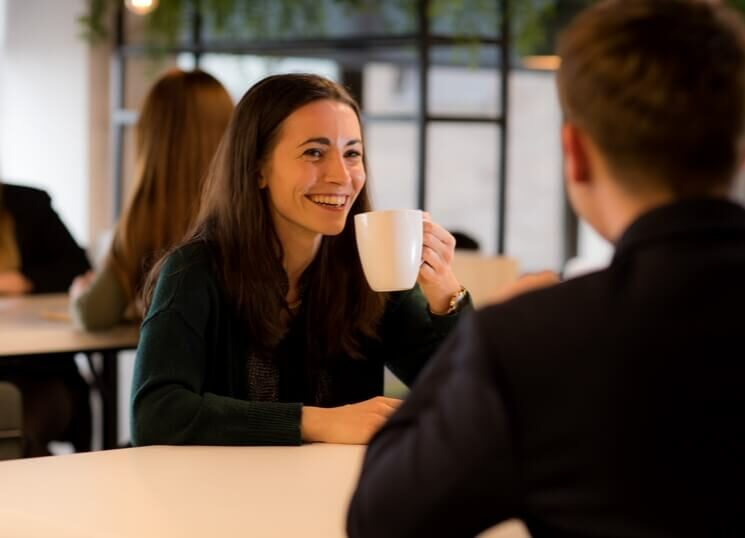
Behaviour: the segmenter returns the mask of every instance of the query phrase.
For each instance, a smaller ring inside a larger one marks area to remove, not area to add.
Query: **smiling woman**
[[[142,326],[132,393],[132,440],[137,444],[298,444],[304,441],[365,443],[400,403],[382,396],[384,363],[408,384],[412,382],[437,346],[456,323],[459,314],[436,315],[460,287],[450,268],[455,241],[442,227],[428,220],[424,225],[424,260],[419,278],[421,285],[403,293],[379,294],[368,288],[357,253],[351,215],[369,210],[363,140],[357,104],[341,86],[318,76],[293,74],[268,77],[252,87],[238,104],[207,180],[200,213],[187,241],[169,254],[153,269],[146,291],[149,308]]]

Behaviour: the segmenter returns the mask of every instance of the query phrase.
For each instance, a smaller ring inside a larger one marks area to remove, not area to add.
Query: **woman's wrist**
[[[458,296],[462,293],[464,289],[459,282],[454,281],[442,289],[445,291],[440,291],[436,293],[425,294],[428,302],[430,312],[436,315],[445,315],[449,313],[452,304],[454,300],[457,301],[459,297]]]
[[[430,312],[435,315],[442,316],[446,316],[458,312],[467,301],[468,292],[464,286],[460,286],[457,291],[450,295],[448,299],[447,304],[443,309],[435,310],[434,311],[430,305]]]
[[[323,441],[324,409],[319,407],[303,406],[301,409],[301,439],[305,442],[319,442]]]

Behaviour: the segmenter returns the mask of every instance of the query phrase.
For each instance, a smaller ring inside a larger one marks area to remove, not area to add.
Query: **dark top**
[[[745,404],[743,346],[743,310],[745,306],[745,209],[723,200],[697,200],[655,209],[634,222],[621,237],[611,265],[605,270],[519,297],[465,318],[420,377],[406,402],[372,440],[348,517],[349,536],[470,536],[507,518],[523,518],[534,537],[574,536],[591,537],[745,536]]]
[[[324,390],[312,390],[305,381],[305,358],[302,308],[273,357],[265,361],[253,354],[242,324],[225,298],[216,276],[209,250],[204,244],[194,244],[180,249],[169,257],[162,269],[149,310],[142,324],[133,380],[131,435],[136,445],[159,444],[282,445],[301,444],[300,420],[302,404],[328,407],[363,401],[383,393],[383,367],[385,363],[404,383],[411,383],[430,356],[455,325],[459,316],[430,316],[425,298],[419,289],[391,295],[381,325],[379,341],[367,341],[365,359],[333,358],[319,373]]]
[[[21,261],[20,272],[33,283],[32,293],[45,293],[66,292],[74,278],[90,269],[90,265],[83,249],[79,247],[52,207],[50,198],[46,192],[33,188],[6,184],[2,184],[0,198],[3,207],[12,215],[16,240],[18,245]]]

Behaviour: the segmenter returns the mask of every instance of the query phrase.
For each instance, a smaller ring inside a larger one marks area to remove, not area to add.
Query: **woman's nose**
[[[338,155],[329,159],[325,174],[325,180],[332,183],[343,184],[351,183],[351,175],[346,163],[342,155]]]

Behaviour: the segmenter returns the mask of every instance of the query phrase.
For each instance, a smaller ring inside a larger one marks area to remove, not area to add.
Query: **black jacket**
[[[490,307],[464,320],[419,378],[406,402],[371,442],[348,517],[349,536],[470,536],[507,518],[522,518],[534,536],[633,537],[691,536],[745,537],[745,364],[743,360],[745,295],[745,209],[723,200],[694,200],[659,208],[641,217],[625,231],[608,269]]]
[[[87,271],[91,267],[84,251],[79,247],[52,207],[50,197],[43,191],[32,188],[6,184],[1,184],[0,189],[0,200],[3,206],[13,217],[17,244],[20,252],[21,264],[20,272],[33,283],[32,293],[43,293],[66,292],[74,277]]]

